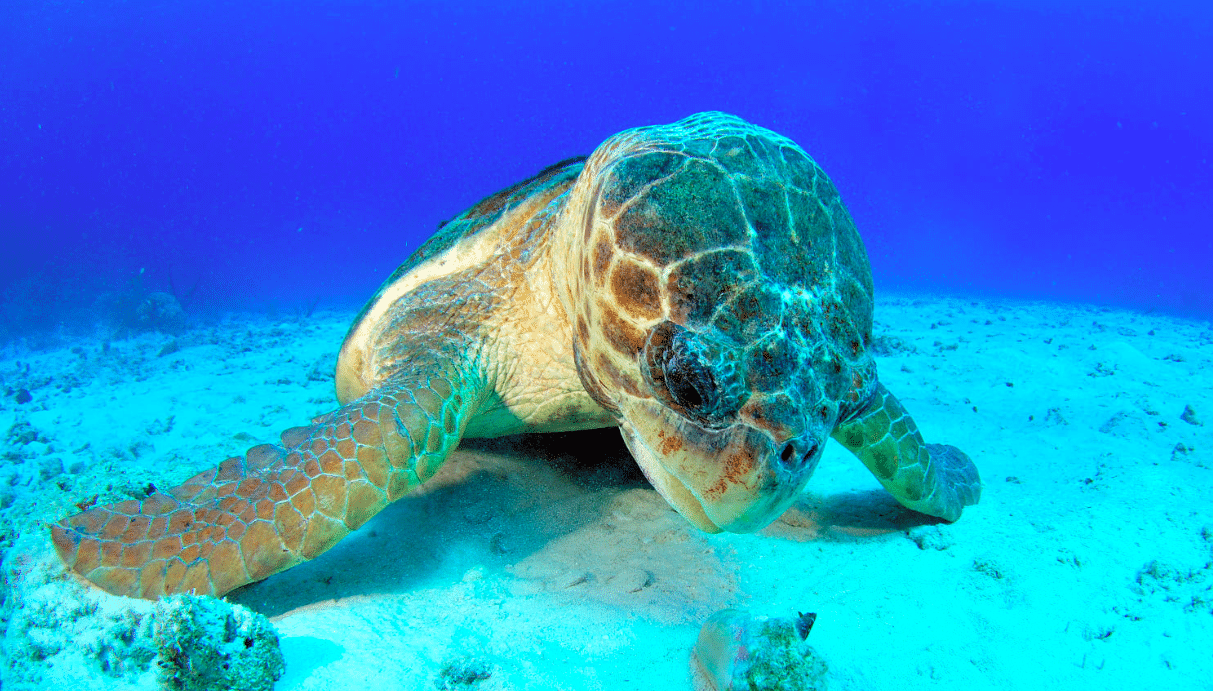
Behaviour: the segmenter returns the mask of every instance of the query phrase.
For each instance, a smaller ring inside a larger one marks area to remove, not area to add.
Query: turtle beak
[[[719,430],[703,428],[650,399],[629,399],[621,403],[623,438],[651,484],[670,504],[693,524],[708,532],[753,532],[761,529],[776,519],[793,503],[811,474],[819,454],[815,450],[791,466],[780,458],[787,446],[777,449],[768,435],[748,425],[738,424]]]
[[[708,533],[719,533],[722,529],[707,516],[697,498],[690,492],[686,486],[664,468],[653,451],[637,433],[631,425],[625,423],[620,428],[626,444],[647,479],[669,504],[695,526]]]

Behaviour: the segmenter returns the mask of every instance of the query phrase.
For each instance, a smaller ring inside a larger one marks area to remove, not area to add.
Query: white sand
[[[937,525],[899,507],[856,460],[832,443],[801,503],[761,534],[708,536],[689,526],[623,466],[614,437],[566,435],[553,451],[533,439],[514,452],[497,443],[457,451],[425,491],[396,503],[321,558],[231,594],[230,599],[271,616],[280,633],[288,669],[279,691],[363,688],[431,689],[442,665],[464,657],[486,664],[493,674],[473,689],[689,689],[687,658],[702,620],[725,606],[784,617],[808,610],[820,614],[809,640],[829,664],[831,689],[950,688],[1207,689],[1213,676],[1213,335],[1203,323],[1087,307],[931,298],[879,300],[876,333],[891,350],[879,358],[881,378],[912,412],[928,441],[956,444],[976,461],[985,483],[982,501],[954,525]],[[112,502],[150,482],[164,488],[332,407],[332,359],[351,315],[323,313],[303,322],[237,318],[182,335],[177,352],[156,356],[169,337],[154,334],[112,343],[106,354],[98,341],[67,341],[34,351],[11,345],[0,355],[6,385],[30,387],[34,401],[0,403],[0,434],[12,429],[0,466],[0,528],[28,535],[5,559],[11,622],[36,603],[32,563],[62,587],[60,599],[85,597],[47,555],[44,526],[95,493]],[[26,624],[8,630],[9,660],[0,669],[6,690],[74,681],[79,689],[147,688],[147,679],[109,675],[72,645],[39,661],[21,653],[29,641],[54,635]],[[87,595],[121,608],[123,601],[93,592]],[[1181,421],[1186,404],[1196,417]]]

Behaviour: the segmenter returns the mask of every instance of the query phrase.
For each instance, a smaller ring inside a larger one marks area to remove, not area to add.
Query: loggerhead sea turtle
[[[313,558],[432,476],[461,438],[617,426],[647,479],[678,512],[704,531],[754,532],[779,517],[801,492],[831,435],[861,460],[898,502],[911,509],[952,521],[981,494],[977,468],[953,446],[926,444],[899,401],[879,383],[871,354],[873,291],[867,254],[834,186],[818,166],[790,139],[723,113],[700,113],[670,125],[635,128],[611,137],[590,156],[565,160],[476,204],[446,224],[393,273],[355,319],[341,347],[336,374],[338,409],[282,434],[280,444],[262,444],[163,493],[90,509],[51,526],[53,542],[66,565],[111,593],[149,598],[185,591],[218,595]]]

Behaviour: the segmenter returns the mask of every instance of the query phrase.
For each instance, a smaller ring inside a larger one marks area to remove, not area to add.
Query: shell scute
[[[703,254],[684,261],[672,270],[667,281],[671,318],[680,324],[689,326],[703,324],[710,320],[718,304],[742,287],[755,279],[758,270],[753,258],[749,253],[738,250],[730,249]]]
[[[746,223],[731,182],[720,167],[700,160],[692,160],[674,174],[645,190],[615,221],[618,247],[644,257],[660,267],[707,250],[741,244],[747,241]]]
[[[686,157],[677,153],[666,151],[657,151],[626,157],[613,166],[607,174],[607,183],[603,188],[599,197],[599,209],[606,218],[614,217],[619,211],[621,207],[634,197],[647,185],[671,174],[686,161]]]

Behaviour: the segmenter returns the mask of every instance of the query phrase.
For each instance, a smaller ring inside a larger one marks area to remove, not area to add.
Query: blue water
[[[668,122],[707,108],[729,111],[794,138],[833,176],[867,243],[878,290],[911,289],[1085,301],[1202,316],[1213,315],[1207,271],[1213,256],[1213,11],[1208,3],[1064,2],[390,2],[39,2],[8,0],[0,5],[0,323],[5,336],[88,316],[100,291],[171,289],[195,312],[227,308],[294,309],[314,303],[353,308],[442,221],[483,197],[562,158],[589,152],[606,137],[627,127]]]

